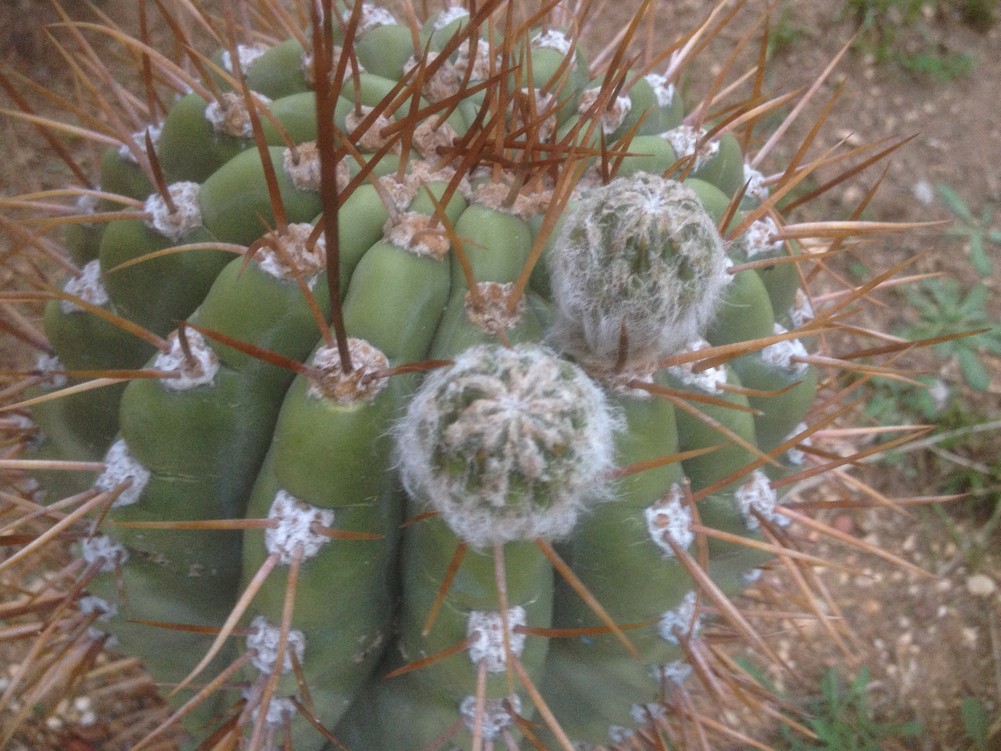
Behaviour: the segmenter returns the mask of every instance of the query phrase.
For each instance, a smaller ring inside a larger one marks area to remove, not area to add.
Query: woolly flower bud
[[[646,173],[618,179],[587,193],[567,219],[549,260],[557,316],[551,336],[555,346],[590,366],[607,366],[618,361],[624,327],[630,364],[652,363],[681,349],[685,343],[697,337],[714,315],[727,281],[723,243],[714,223],[693,191],[681,183]]]
[[[534,344],[509,348],[486,345],[471,348],[457,357],[453,365],[433,372],[419,389],[397,431],[397,448],[403,479],[410,495],[425,498],[459,537],[477,548],[518,540],[539,538],[555,539],[569,535],[583,509],[601,496],[604,475],[611,466],[616,421],[602,391],[576,366],[556,356],[551,350]]]

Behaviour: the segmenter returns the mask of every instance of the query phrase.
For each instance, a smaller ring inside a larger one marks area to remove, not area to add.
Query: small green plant
[[[969,74],[973,67],[973,58],[962,52],[951,52],[935,39],[934,29],[923,21],[928,10],[937,16],[941,13],[940,3],[923,0],[847,0],[843,15],[852,19],[860,32],[857,48],[872,55],[877,63],[894,63],[915,74],[941,81],[947,81]]]
[[[986,205],[978,218],[951,186],[941,183],[935,187],[939,198],[955,216],[957,220],[949,231],[949,235],[963,239],[969,246],[970,261],[974,269],[980,274],[985,276],[993,273],[993,261],[988,251],[989,244],[1001,249],[1001,230],[991,230],[994,208]]]
[[[934,475],[942,478],[939,484],[941,492],[963,498],[959,504],[934,504],[931,509],[934,515],[927,523],[946,530],[969,571],[978,571],[986,555],[993,549],[996,532],[1001,524],[1001,463],[996,454],[996,433],[1001,424],[996,420],[984,423],[982,414],[974,411],[954,408],[941,415],[940,430],[927,440],[928,467]]]
[[[768,56],[772,57],[780,55],[793,47],[803,39],[810,31],[809,27],[796,21],[792,3],[784,3],[777,11],[774,22],[769,29],[768,46]]]
[[[971,73],[974,65],[973,59],[970,55],[960,52],[948,53],[926,35],[926,45],[921,51],[913,53],[899,53],[894,56],[894,60],[905,69],[913,73],[931,78],[940,82],[947,82]]]
[[[954,278],[934,278],[902,291],[907,300],[919,313],[919,320],[902,331],[902,335],[910,339],[928,339],[956,335],[935,345],[936,352],[943,358],[956,360],[967,385],[978,391],[986,390],[990,382],[990,375],[982,360],[983,353],[1001,356],[1001,328],[994,325],[986,308],[988,289],[980,282],[965,291]]]
[[[899,29],[912,25],[920,19],[923,0],[847,0],[844,7],[844,14],[852,19],[860,31],[860,42],[866,50],[874,54],[877,62],[883,62],[890,59],[896,42]]]
[[[831,668],[822,677],[820,683],[820,695],[808,703],[806,709],[813,716],[808,725],[815,735],[816,739],[806,739],[787,728],[783,728],[783,736],[790,744],[789,751],[885,751],[887,741],[915,738],[924,730],[917,720],[901,723],[881,722],[876,719],[869,704],[868,695],[870,676],[868,669],[863,667],[847,685],[835,669]]]
[[[985,33],[991,29],[998,19],[998,10],[1001,4],[998,0],[957,0],[961,17],[964,23],[980,33]]]
[[[970,751],[987,751],[991,738],[997,734],[997,730],[992,730],[987,708],[984,702],[976,697],[970,696],[964,699],[961,706],[961,713],[965,732],[967,737],[971,742]]]

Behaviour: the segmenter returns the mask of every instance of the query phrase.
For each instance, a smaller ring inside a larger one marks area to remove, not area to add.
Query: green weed
[[[985,33],[990,30],[997,21],[1001,4],[1001,0],[957,0],[961,17],[966,24],[980,33]]]
[[[943,359],[956,361],[968,386],[977,391],[985,391],[990,383],[990,374],[982,359],[984,352],[1001,357],[1001,327],[996,326],[986,308],[988,288],[979,282],[966,290],[953,278],[936,278],[923,280],[920,284],[904,289],[903,294],[918,313],[920,320],[900,331],[901,336],[913,340],[946,338],[935,345],[935,351]]]
[[[941,24],[929,25],[928,18],[943,18],[945,6],[944,0],[846,0],[842,15],[851,19],[859,30],[858,48],[872,55],[877,63],[894,63],[914,74],[943,82],[967,75],[973,70],[974,58],[963,52],[953,52],[938,41],[935,34]],[[983,11],[971,9],[969,19],[983,18]],[[998,0],[979,0],[980,4],[997,5]],[[965,11],[961,17],[967,18]]]
[[[781,731],[790,751],[883,751],[889,747],[889,742],[918,737],[923,731],[922,725],[915,721],[900,723],[881,722],[874,718],[868,699],[869,671],[864,666],[848,684],[835,669],[829,669],[821,678],[818,695],[807,702],[806,709],[811,718],[807,723],[817,738],[808,740],[787,727]]]
[[[769,58],[777,56],[794,47],[805,37],[809,34],[809,27],[796,22],[793,10],[793,6],[788,3],[783,3],[769,29],[767,54]]]
[[[987,248],[991,245],[1001,249],[1001,230],[992,229],[994,208],[986,205],[978,218],[958,194],[951,186],[941,183],[936,186],[936,191],[940,199],[955,217],[956,221],[949,231],[950,236],[961,238],[969,245],[970,261],[975,270],[984,277],[993,273],[993,262]]]

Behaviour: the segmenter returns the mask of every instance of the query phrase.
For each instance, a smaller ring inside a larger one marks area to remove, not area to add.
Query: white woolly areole
[[[751,585],[758,581],[763,576],[763,568],[758,567],[745,572],[741,575],[743,580],[746,585]]]
[[[190,359],[182,346],[180,332],[176,330],[169,335],[168,340],[170,347],[168,351],[158,353],[152,365],[154,369],[173,372],[177,376],[162,378],[161,382],[165,388],[175,391],[184,391],[212,383],[220,367],[218,357],[200,333],[190,328],[184,334]]]
[[[432,159],[437,158],[440,149],[448,149],[457,141],[458,137],[457,131],[446,121],[432,117],[422,121],[413,129],[413,145],[419,154],[426,159]],[[428,97],[430,101],[439,101],[445,97],[439,95],[439,91]],[[428,85],[438,80],[437,74]]]
[[[95,482],[95,488],[101,492],[112,492],[127,482],[131,483],[117,497],[111,508],[125,507],[137,502],[149,481],[151,472],[132,455],[124,439],[119,438],[110,447],[104,457],[105,468]]]
[[[477,724],[477,715],[479,714],[479,722],[483,740],[494,740],[499,738],[504,728],[509,727],[513,722],[513,716],[520,714],[521,708],[520,698],[516,695],[506,698],[489,698],[485,699],[482,712],[478,713],[477,700],[476,695],[468,695],[461,701],[459,709],[461,718],[468,730],[472,733]]]
[[[668,82],[667,76],[663,74],[650,73],[644,77],[651,87],[659,107],[667,107],[672,103],[675,93],[675,88],[673,84]]]
[[[96,621],[107,621],[118,615],[118,610],[117,606],[95,595],[87,595],[77,599],[76,604],[79,611],[85,615],[92,615],[96,614]]]
[[[443,29],[454,21],[460,20],[469,17],[469,13],[467,9],[458,6],[455,6],[445,9],[438,14],[432,27],[432,31],[439,31]]]
[[[706,138],[707,131],[686,124],[682,124],[671,130],[659,135],[670,144],[679,158],[695,155],[694,169],[697,169],[707,161],[717,154],[719,150],[719,142]]]
[[[332,527],[335,517],[334,511],[313,506],[298,499],[283,489],[279,489],[269,511],[268,520],[274,524],[265,530],[265,547],[269,555],[277,554],[280,563],[290,565],[295,558],[297,549],[302,548],[302,560],[308,559],[317,555],[323,546],[330,542],[329,538],[313,530],[314,525],[327,528]]]
[[[789,318],[794,328],[799,329],[811,322],[815,319],[816,313],[808,296],[802,289],[797,289],[793,303],[788,312]]]
[[[665,683],[680,684],[684,682],[692,672],[692,667],[689,663],[679,660],[653,666],[651,669],[651,676],[659,683]],[[655,705],[659,707],[662,705]]]
[[[386,114],[380,114],[375,117],[360,134],[356,134],[357,130],[375,108],[365,105],[359,105],[348,112],[345,116],[345,132],[352,134],[354,145],[362,151],[377,151],[386,146],[390,137],[383,135],[385,129],[394,124],[394,119]]]
[[[363,3],[360,18],[356,32],[356,37],[360,37],[368,31],[381,26],[395,25],[399,24],[391,12],[381,7],[368,3]],[[342,15],[343,22],[347,24],[350,20],[352,13],[352,8],[347,8]]]
[[[109,621],[118,615],[118,608],[114,604],[94,595],[88,595],[77,599],[76,603],[80,613],[86,616],[94,615],[97,623]],[[117,646],[118,642],[117,637],[109,634],[96,627],[90,626],[87,632],[90,639],[102,640],[105,645],[109,647]]]
[[[265,709],[265,722],[269,727],[280,728],[284,728],[290,719],[294,718],[299,713],[295,703],[291,698],[271,696]],[[260,713],[260,707],[255,707],[252,713],[252,720],[256,723],[258,717]]]
[[[805,462],[805,452],[796,445],[794,445],[785,451],[784,455],[789,464],[796,466],[802,466]],[[801,422],[784,438],[783,443],[796,437],[806,431],[808,427],[805,422]],[[812,440],[811,436],[807,436],[798,440],[799,445],[808,446],[812,446]]]
[[[251,138],[253,134],[253,125],[243,95],[235,92],[224,92],[220,98],[209,103],[205,108],[204,115],[216,133],[228,135],[239,138]],[[272,99],[256,92],[251,92],[251,96],[262,109],[270,106]]]
[[[439,102],[458,93],[461,85],[462,78],[459,74],[455,65],[447,58],[438,63],[433,75],[426,77],[422,86],[422,93],[432,103]],[[403,72],[408,75],[413,69],[421,67],[427,68],[436,62],[441,56],[440,52],[430,50],[420,56],[412,56],[404,63]],[[429,119],[439,123],[439,118],[434,117]],[[427,154],[421,149],[422,154],[430,157],[435,155]]]
[[[81,193],[77,198],[75,202],[75,206],[79,213],[84,214],[92,214],[96,213],[100,202],[98,196],[92,193]],[[86,226],[93,226],[93,223],[85,225]]]
[[[785,527],[789,522],[789,518],[775,513],[775,509],[778,505],[777,495],[765,473],[760,470],[755,470],[734,490],[734,500],[748,530],[754,531],[760,527],[758,514],[767,521]]]
[[[698,337],[715,314],[727,283],[724,247],[715,222],[691,189],[679,182],[644,173],[619,179],[585,193],[575,208],[569,212],[548,260],[556,315],[550,338],[556,347],[588,365],[615,363],[620,359],[623,326],[628,336],[628,364],[655,362],[680,350],[686,343]]]
[[[347,343],[352,367],[351,373],[344,373],[338,347],[320,347],[313,356],[311,364],[315,370],[308,374],[309,385],[307,394],[312,398],[324,398],[344,405],[361,400],[372,401],[382,390],[388,381],[384,374],[389,367],[389,360],[383,352],[366,341],[358,338],[349,338]]]
[[[248,650],[254,653],[251,657],[251,662],[261,673],[268,674],[272,673],[276,667],[282,634],[281,627],[270,623],[265,617],[259,615],[254,618],[249,626],[246,641]],[[287,636],[283,657],[281,673],[290,673],[293,669],[292,654],[298,663],[302,664],[305,647],[305,636],[300,630],[290,629]]]
[[[539,49],[552,49],[558,52],[565,57],[569,54],[574,47],[571,38],[565,33],[557,29],[549,29],[538,34],[532,38],[531,43],[532,47]],[[576,51],[571,59],[571,65],[576,59]]]
[[[321,170],[319,152],[316,141],[308,141],[297,145],[295,149],[287,148],[283,151],[283,164],[284,170],[296,188],[303,191],[321,192]],[[343,161],[337,163],[336,174],[336,183],[339,191],[343,191],[347,186],[350,180],[350,171],[347,161]]]
[[[652,721],[665,717],[667,713],[665,706],[658,703],[648,703],[644,704],[632,704],[630,708],[630,717],[635,724],[646,727],[650,725]],[[630,728],[612,724],[609,728],[609,738],[615,743],[628,743],[637,736],[637,732],[634,728]]]
[[[695,535],[691,530],[692,518],[691,510],[682,503],[684,496],[682,487],[675,482],[664,496],[644,510],[647,529],[651,539],[670,559],[676,554],[667,540],[670,540],[683,549],[687,549],[694,541]]]
[[[486,345],[469,348],[455,359],[453,365],[433,371],[422,384],[396,430],[397,453],[404,485],[412,496],[426,499],[460,538],[477,548],[518,540],[563,538],[570,533],[581,513],[607,491],[607,474],[612,466],[614,434],[619,425],[600,388],[575,365],[557,357],[550,349],[536,345],[522,345],[512,348]]]
[[[548,93],[536,88],[522,87],[519,91],[526,99],[530,98],[534,100],[534,107],[529,109],[513,108],[509,113],[512,119],[512,129],[516,131],[521,128],[535,128],[538,140],[547,140],[555,133],[558,126],[557,109],[560,102],[557,96],[553,93]]]
[[[474,177],[484,179],[476,185],[469,200],[474,203],[517,216],[527,221],[545,213],[553,197],[552,188],[534,185],[521,187],[515,191],[514,185],[520,178],[513,173],[501,170],[499,177],[488,172],[478,175],[474,173]],[[514,192],[514,201],[510,199]]]
[[[767,199],[769,195],[769,189],[766,183],[766,178],[763,173],[745,162],[743,169],[743,174],[744,182],[748,185],[745,195],[763,201]]]
[[[63,291],[80,298],[86,302],[99,307],[107,304],[109,300],[107,291],[103,283],[99,260],[93,260],[84,265],[77,276],[70,278],[63,287]],[[71,301],[60,300],[60,311],[65,314],[84,310]]]
[[[771,217],[766,217],[753,221],[738,241],[743,249],[748,260],[761,256],[767,257],[779,254],[782,250],[783,241],[774,239],[779,231],[777,225]]]
[[[384,230],[384,238],[395,246],[419,256],[425,256],[440,260],[444,258],[451,247],[449,237],[438,220],[434,217],[418,212],[407,211],[387,220]]]
[[[728,376],[725,366],[716,366],[696,371],[695,367],[697,363],[691,362],[669,367],[667,370],[671,375],[686,385],[696,388],[706,393],[718,393],[722,391],[722,387],[728,383]],[[692,341],[683,349],[687,352],[694,352],[712,346],[705,340],[700,338]]]
[[[142,130],[131,133],[131,147],[127,142],[120,145],[117,152],[119,157],[125,161],[138,165],[137,154],[148,158],[146,137],[148,132],[149,137],[155,148],[158,143],[162,130],[162,125],[152,124]]]
[[[104,535],[97,535],[80,540],[81,557],[88,566],[100,563],[98,570],[101,573],[112,573],[128,559],[129,555],[127,549],[121,544]]]
[[[520,296],[513,311],[508,309],[515,283],[479,282],[475,284],[476,296],[471,290],[466,293],[464,301],[464,312],[468,321],[481,330],[496,336],[518,324],[524,316],[527,308],[524,296]]]
[[[631,717],[635,723],[645,725],[649,724],[650,720],[665,717],[668,711],[664,705],[657,703],[647,703],[645,704],[633,704],[630,709],[630,713]]]
[[[53,355],[40,354],[35,361],[35,369],[41,377],[45,379],[40,385],[45,390],[53,390],[61,388],[67,385],[68,381],[67,377],[61,373],[55,372],[65,370],[64,365],[58,357]]]
[[[320,273],[326,268],[326,242],[322,234],[311,247],[308,241],[315,228],[310,223],[294,223],[286,225],[283,231],[272,231],[267,235],[268,241],[262,244],[256,253],[255,258],[261,270],[280,280],[293,280],[296,276],[303,277],[310,289],[314,286]]]
[[[795,358],[804,358],[808,356],[807,350],[798,339],[786,339],[770,345],[761,350],[761,358],[767,364],[791,374],[804,374],[808,369],[808,363],[802,360],[795,361]],[[773,328],[773,332],[777,335],[788,333],[787,329],[776,323]]]
[[[316,87],[315,72],[313,68],[313,56],[311,51],[307,50],[302,53],[300,64],[300,68],[303,74],[305,80],[311,89]],[[350,77],[359,75],[365,71],[364,66],[358,61],[357,56],[349,56],[346,68],[346,75]],[[342,46],[338,45],[334,45],[331,51],[330,58],[330,70],[337,70],[343,50]]]
[[[262,43],[255,43],[257,44],[247,45],[240,44],[236,46],[237,58],[240,70],[246,71],[250,65],[265,53],[269,49],[268,46]],[[222,52],[221,59],[222,64],[225,69],[230,72],[234,72],[234,68],[232,64],[232,55],[228,49]]]
[[[697,593],[693,590],[686,594],[679,605],[674,608],[663,613],[658,623],[658,630],[662,638],[669,643],[679,644],[679,636],[689,635],[693,636],[697,634],[701,626],[701,614],[696,616]]]
[[[507,671],[507,657],[504,640],[504,618],[501,612],[470,611],[467,623],[466,635],[472,639],[468,648],[469,657],[475,666],[484,663],[488,672],[497,673]],[[522,654],[526,638],[526,634],[513,632],[516,626],[526,626],[526,612],[520,605],[507,609],[506,616],[508,631],[508,643],[511,654],[517,657]]]
[[[635,729],[630,728],[618,725],[610,725],[608,731],[609,739],[616,744],[625,744],[630,742],[636,735]],[[639,705],[634,705],[631,709],[631,714],[634,714],[634,710]]]
[[[200,185],[193,182],[178,182],[167,186],[174,208],[173,212],[159,193],[151,194],[144,203],[144,211],[147,216],[146,223],[153,230],[173,241],[177,241],[186,234],[202,226],[202,218],[199,199]]]
[[[470,53],[471,46],[468,40],[461,43],[457,51],[455,62],[456,70],[460,76],[464,76],[467,70],[471,68],[470,81],[484,81],[490,76],[492,70],[500,70],[503,64],[501,56],[493,53],[493,49],[489,42],[481,39],[477,44],[475,50],[475,56],[471,58]]]
[[[619,128],[625,120],[631,110],[632,104],[628,96],[620,95],[609,101],[599,114],[602,129],[605,134],[611,134]],[[598,99],[601,93],[601,88],[591,88],[583,90],[579,98],[578,111],[582,116],[591,108]]]

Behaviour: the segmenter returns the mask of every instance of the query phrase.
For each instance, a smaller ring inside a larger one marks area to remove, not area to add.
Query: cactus
[[[46,500],[15,475],[26,523],[48,515],[54,525],[0,565],[14,571],[65,532],[73,535],[78,577],[68,597],[168,690],[173,709],[139,746],[169,735],[188,748],[207,738],[245,748],[421,749],[663,747],[685,737],[677,702],[694,663],[711,687],[700,629],[709,612],[768,655],[767,646],[731,601],[769,559],[804,560],[789,523],[805,518],[781,497],[797,479],[846,464],[809,446],[866,374],[832,352],[824,338],[880,281],[842,292],[824,309],[790,313],[795,296],[813,299],[806,281],[824,273],[828,247],[900,227],[855,221],[793,225],[778,213],[779,202],[807,176],[869,151],[867,147],[761,172],[773,144],[754,130],[788,98],[716,102],[717,80],[705,99],[684,103],[676,85],[728,20],[718,9],[666,54],[632,51],[641,16],[591,64],[575,15],[558,6],[533,15],[505,0],[440,10],[422,21],[368,4],[313,3],[297,9],[261,0],[216,18],[188,3],[158,4],[182,59],[110,27],[72,26],[96,115],[56,98],[84,121],[79,133],[109,147],[93,179],[61,148],[79,183],[56,194],[5,201],[11,212],[34,212],[22,228],[5,218],[24,255],[58,252],[70,274],[61,286],[17,294],[18,302],[46,303],[41,325],[21,314],[19,332],[42,349],[37,365],[13,390],[4,413],[34,420],[11,428],[12,469],[33,468]],[[115,83],[100,91],[88,78],[108,72],[83,32],[108,35],[138,60],[146,104]],[[65,128],[15,95],[20,78],[2,74],[24,120],[57,144]],[[213,57],[197,52],[192,24],[222,46]]]

